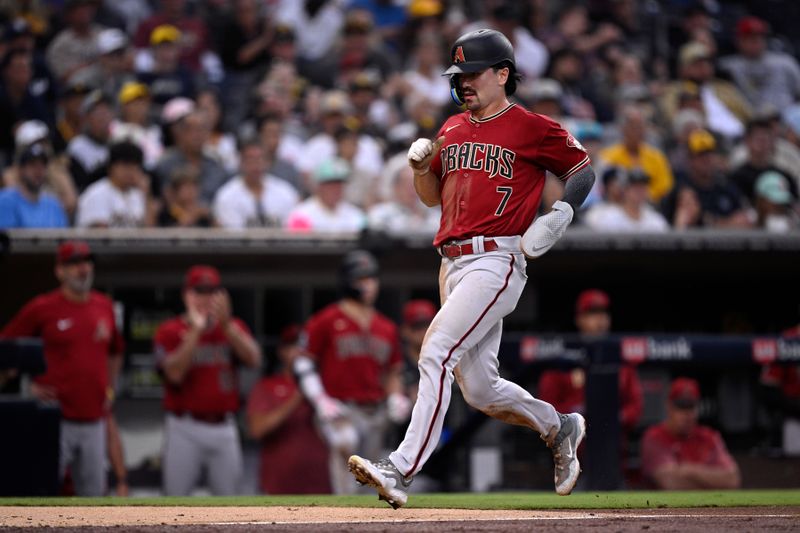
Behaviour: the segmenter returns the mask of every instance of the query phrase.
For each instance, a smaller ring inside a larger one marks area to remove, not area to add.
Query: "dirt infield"
[[[300,531],[358,531],[363,532],[412,531],[419,533],[451,531],[466,532],[507,531],[572,531],[579,530],[629,532],[646,530],[706,533],[736,531],[800,531],[800,507],[762,507],[728,508],[559,511],[497,511],[441,509],[404,509],[309,507],[0,507],[0,532],[19,531],[26,533],[42,530],[61,533],[73,532],[98,533],[104,532],[127,533],[195,532]]]

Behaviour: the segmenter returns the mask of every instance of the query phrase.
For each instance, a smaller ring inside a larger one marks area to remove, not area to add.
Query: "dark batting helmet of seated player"
[[[358,286],[358,281],[365,278],[376,277],[379,275],[379,267],[376,258],[369,252],[365,250],[354,250],[346,254],[341,263],[339,271],[339,276],[340,290],[343,297],[361,300],[362,296],[361,291]]]
[[[458,38],[453,44],[450,55],[452,64],[443,74],[450,76],[451,96],[458,105],[464,105],[464,100],[459,81],[459,75],[467,73],[477,73],[490,68],[509,68],[509,76],[505,86],[506,95],[512,95],[516,90],[516,85],[520,78],[516,70],[513,46],[509,40],[501,32],[490,29],[480,29],[465,34]]]

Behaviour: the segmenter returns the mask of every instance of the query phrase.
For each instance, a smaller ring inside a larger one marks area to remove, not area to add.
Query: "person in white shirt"
[[[151,120],[151,101],[148,87],[140,82],[126,82],[119,91],[117,98],[120,108],[119,119],[112,120],[111,127],[111,137],[113,141],[130,140],[139,146],[143,150],[145,168],[153,170],[164,151],[161,135],[161,128]]]
[[[429,208],[422,203],[415,191],[413,171],[410,166],[406,165],[395,173],[393,181],[393,194],[391,200],[377,204],[368,211],[368,225],[370,229],[384,231],[390,234],[396,235],[422,233],[435,234],[439,227],[441,212],[440,207]]]
[[[286,226],[288,230],[298,232],[308,231],[321,232],[358,232],[365,228],[366,218],[362,210],[344,200],[345,186],[351,171],[350,167],[343,159],[333,158],[323,162],[314,172],[313,177],[316,187],[315,194],[297,206],[289,215]]]
[[[450,103],[450,85],[448,79],[440,74],[446,69],[441,65],[442,49],[441,36],[429,33],[425,33],[420,35],[413,52],[412,66],[404,72],[400,78],[402,94],[407,97],[413,93],[418,93],[439,107]]]
[[[143,162],[143,154],[140,148],[131,142],[122,142],[112,145],[109,151],[108,176],[90,185],[79,197],[76,226],[81,227],[126,228],[148,226],[152,225],[152,216],[148,213],[146,191],[148,187],[148,179],[142,168]]]
[[[352,115],[352,106],[348,95],[342,91],[335,90],[326,92],[322,97],[320,103],[320,132],[310,138],[304,145],[303,157],[297,163],[297,167],[307,178],[325,161],[338,155],[335,135],[345,124],[345,117]],[[359,132],[353,163],[360,171],[373,176],[379,174],[384,164],[380,146],[372,136]]]
[[[626,170],[620,167],[611,167],[603,174],[603,179],[607,193],[606,200],[591,207],[586,214],[585,223],[591,228],[598,231],[613,232],[639,232],[643,233],[654,232],[662,233],[668,231],[670,227],[666,219],[648,203],[648,195],[649,177],[639,169]],[[609,201],[609,192],[614,198],[618,198],[618,202]]]
[[[244,143],[240,150],[240,174],[229,181],[218,190],[213,201],[213,214],[218,225],[225,228],[240,229],[250,227],[283,227],[291,210],[301,201],[298,192],[288,182],[267,173],[268,161],[264,147],[256,140]]]
[[[298,55],[301,60],[313,62],[324,58],[335,42],[344,23],[344,0],[308,0],[304,2],[295,0],[280,0],[275,11],[276,20],[280,24],[289,26],[293,29],[297,38]]]

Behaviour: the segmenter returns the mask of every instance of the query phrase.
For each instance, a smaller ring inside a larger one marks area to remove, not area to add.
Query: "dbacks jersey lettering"
[[[452,116],[444,124],[437,135],[446,137],[438,156],[431,161],[431,171],[439,177],[442,208],[440,229],[434,240],[435,247],[452,240],[460,240],[477,236],[506,236],[521,235],[530,225],[538,210],[547,170],[563,181],[590,163],[588,155],[578,141],[557,123],[545,116],[532,113],[514,104],[491,116],[480,120],[475,119],[467,112]]]
[[[344,312],[337,302],[323,309],[309,319],[302,337],[303,348],[316,360],[319,374],[326,392],[332,397],[340,400],[368,404],[385,400],[384,377],[389,370],[402,364],[402,356],[397,328],[389,319],[376,311],[367,329],[363,329]]]
[[[180,414],[187,413],[211,415],[223,414],[237,411],[239,406],[239,389],[235,358],[230,345],[220,325],[216,324],[213,328],[203,333],[200,338],[193,354],[191,366],[181,384],[172,384],[164,379],[165,395],[163,404],[166,411]],[[158,329],[154,338],[156,358],[159,366],[163,366],[165,360],[180,346],[189,327],[183,317],[177,317],[164,322]],[[238,318],[233,318],[234,324],[249,334],[248,326]]]

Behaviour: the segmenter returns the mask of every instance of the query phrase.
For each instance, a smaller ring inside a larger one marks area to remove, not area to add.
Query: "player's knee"
[[[488,410],[494,409],[498,401],[498,394],[494,383],[485,383],[480,386],[470,385],[460,380],[459,383],[464,399],[471,407],[484,412]]]
[[[465,387],[462,385],[461,389],[464,400],[473,408],[483,411],[486,406],[490,403],[491,397],[486,391],[482,391],[475,388]]]

